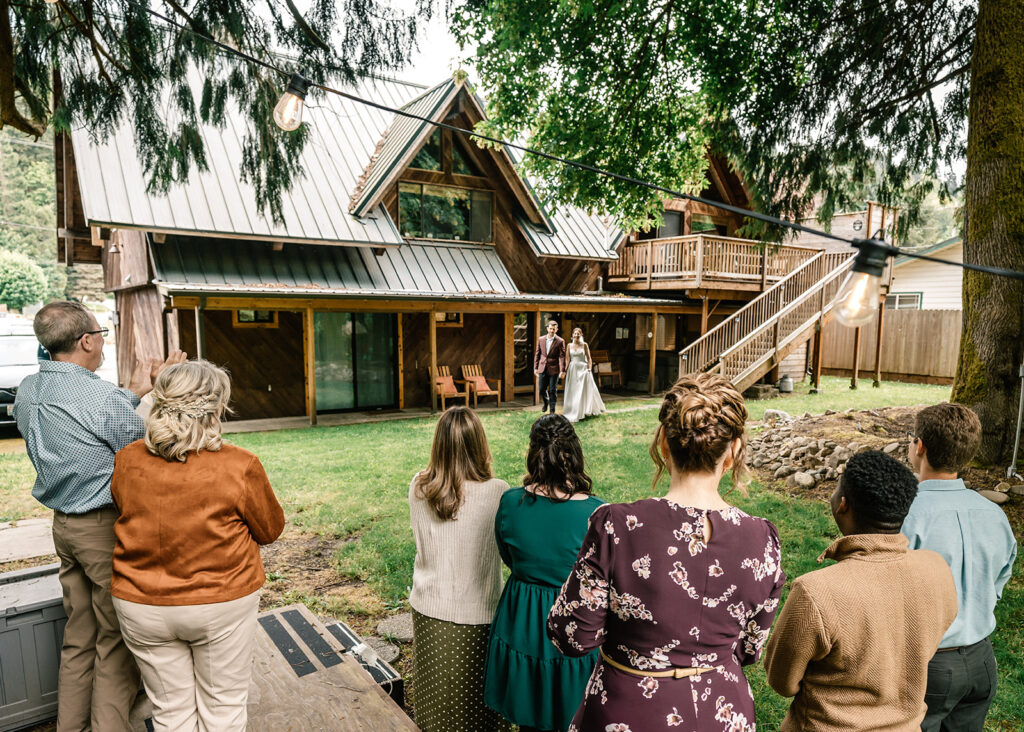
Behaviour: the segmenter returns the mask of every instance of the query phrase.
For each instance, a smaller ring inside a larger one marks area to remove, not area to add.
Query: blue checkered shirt
[[[69,362],[45,361],[39,363],[39,372],[25,378],[18,388],[14,408],[18,429],[26,441],[27,453],[37,473],[32,495],[47,507],[65,513],[76,514],[111,505],[110,483],[116,451],[144,436],[144,420],[134,411],[140,399],[130,391],[116,387],[85,368]]]

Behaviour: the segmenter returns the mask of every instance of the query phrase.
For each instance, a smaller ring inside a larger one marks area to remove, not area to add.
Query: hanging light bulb
[[[273,117],[276,124],[285,131],[293,131],[301,125],[305,97],[310,82],[302,74],[294,73],[290,77],[287,89],[274,108]]]
[[[888,258],[894,249],[882,241],[874,239],[860,239],[853,241],[858,250],[851,272],[844,281],[837,298],[835,314],[838,321],[848,327],[861,327],[871,320],[879,303],[881,278]]]

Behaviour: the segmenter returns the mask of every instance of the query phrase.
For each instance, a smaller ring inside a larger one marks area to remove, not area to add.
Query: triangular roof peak
[[[405,169],[409,167],[418,152],[436,128],[434,123],[443,123],[455,109],[466,112],[474,122],[486,119],[486,114],[482,100],[474,93],[465,73],[456,72],[451,78],[426,91],[403,106],[401,110],[417,116],[413,117],[396,114],[392,123],[381,137],[351,197],[349,212],[360,217],[374,211]],[[553,232],[552,224],[528,181],[521,176],[516,166],[516,160],[505,146],[481,148],[492,158],[529,221],[547,232]]]

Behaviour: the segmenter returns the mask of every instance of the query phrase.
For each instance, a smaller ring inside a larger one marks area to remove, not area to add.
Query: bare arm
[[[588,365],[588,370],[592,371],[594,365],[592,359],[590,350],[588,344],[584,343],[584,347]]]

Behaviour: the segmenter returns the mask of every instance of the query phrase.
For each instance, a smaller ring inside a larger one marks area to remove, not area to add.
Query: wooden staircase
[[[754,384],[790,353],[808,340],[819,323],[822,327],[831,316],[833,303],[845,276],[853,264],[854,252],[819,252],[728,318],[682,350],[679,355],[679,374],[706,371],[719,372],[741,391]]]

